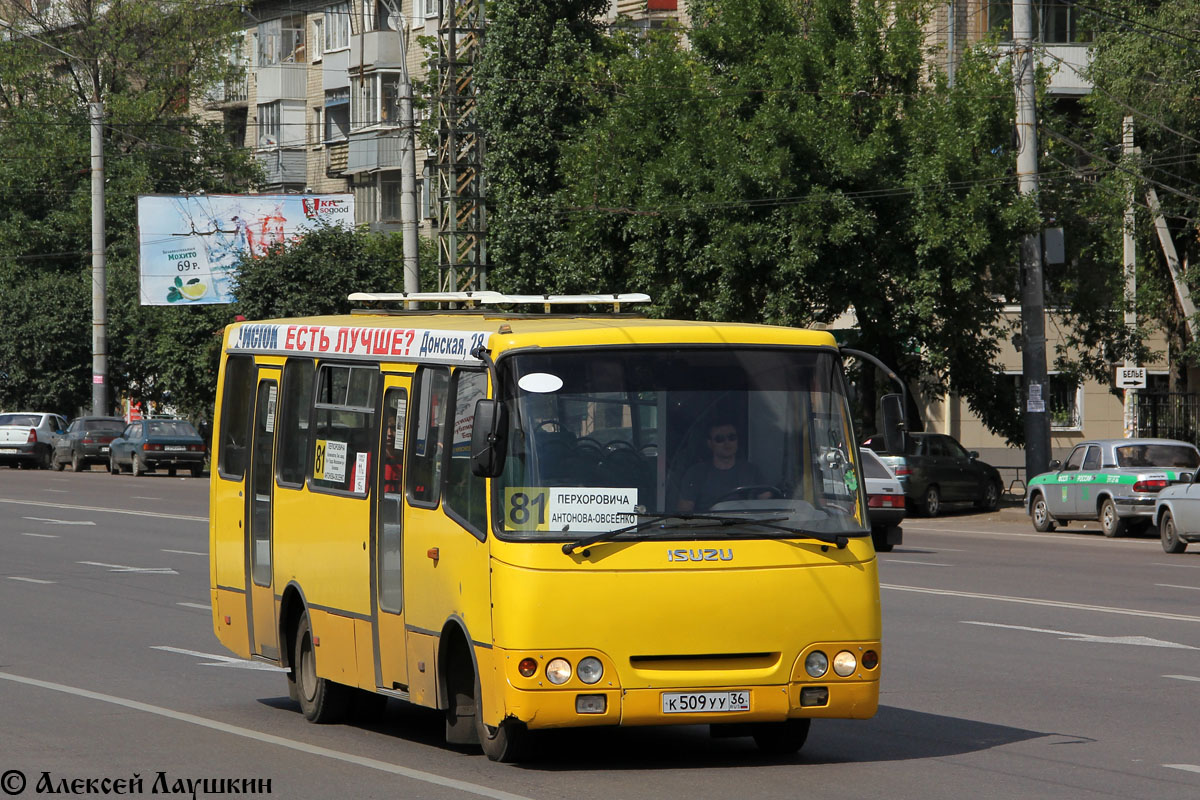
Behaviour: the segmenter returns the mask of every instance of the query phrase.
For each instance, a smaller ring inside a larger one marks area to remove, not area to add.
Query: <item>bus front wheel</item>
[[[488,726],[483,721],[483,712],[481,699],[481,691],[476,683],[476,706],[475,721],[478,739],[485,755],[492,761],[503,763],[513,763],[523,759],[526,750],[530,734],[524,723],[512,718],[502,720],[497,727]]]
[[[345,717],[349,695],[349,688],[317,676],[315,655],[309,618],[306,612],[301,615],[297,626],[293,664],[297,698],[306,719],[314,723],[323,724],[341,722]]]
[[[764,723],[756,725],[752,735],[756,745],[761,752],[771,755],[790,755],[799,751],[805,744],[811,725],[811,719],[791,719],[778,723]]]

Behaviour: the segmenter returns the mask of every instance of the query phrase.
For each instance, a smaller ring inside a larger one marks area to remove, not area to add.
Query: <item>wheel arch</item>
[[[453,615],[444,622],[438,641],[437,660],[437,708],[443,710],[450,708],[451,681],[460,677],[458,672],[465,663],[469,663],[474,676],[481,676],[472,640],[469,635],[465,621],[458,615]]]
[[[291,668],[293,656],[295,649],[295,634],[299,619],[306,612],[307,602],[300,586],[295,581],[291,581],[284,589],[281,597],[277,625],[277,635],[280,646],[280,665],[286,668]]]

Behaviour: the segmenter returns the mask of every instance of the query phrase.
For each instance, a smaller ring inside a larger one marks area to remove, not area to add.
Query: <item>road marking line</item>
[[[1165,675],[1161,677],[1180,680],[1196,682],[1200,682],[1200,677],[1184,675]]]
[[[951,564],[904,559],[887,558],[884,563],[893,564],[904,564],[921,565],[941,567],[947,567],[952,566]]]
[[[1187,615],[1163,612],[1153,612],[1135,609],[1112,607],[1021,597],[936,589],[892,584],[881,584],[881,589],[976,599],[1087,611],[1188,622],[1200,622],[1200,616]]]
[[[200,556],[207,557],[208,554],[204,552],[190,551],[167,549],[163,549],[160,551],[167,553]]]
[[[1090,643],[1121,644],[1170,648],[1200,650],[1200,647],[1196,647],[1142,636],[1103,636],[1065,631],[1007,624],[963,620],[963,624],[975,625],[1057,635],[1063,640]]]
[[[159,497],[145,496],[132,496],[131,499],[135,499],[150,500],[155,501],[163,499]]]
[[[522,796],[378,760],[313,745],[146,703],[56,683],[0,672],[0,679],[103,702],[246,738],[257,741],[365,767],[427,783],[497,800],[530,800]]]
[[[1163,767],[1174,769],[1198,773],[1200,773],[1200,766],[1185,764],[1164,764]]]
[[[180,574],[171,568],[167,567],[145,568],[111,564],[101,562],[83,561],[79,561],[78,564],[105,567],[109,568],[109,572],[136,573],[169,574],[177,575]]]
[[[70,493],[69,490],[55,489],[48,489],[43,490],[46,492],[51,493]]]
[[[48,518],[30,517],[22,517],[26,520],[42,522],[48,524],[71,525],[95,526],[95,521],[82,521],[64,520]]]
[[[175,515],[152,512],[101,507],[93,507],[51,503],[36,501],[0,498],[0,503],[20,504],[70,510],[91,511],[161,518],[184,521],[208,523],[208,516]]]
[[[1145,539],[1110,539],[1102,536],[1086,535],[1082,536],[1070,534],[1084,534],[1099,533],[1099,528],[1077,528],[1065,531],[1065,533],[1011,533],[980,529],[962,529],[916,526],[904,524],[902,529],[924,532],[969,534],[973,535],[1014,538],[1029,538],[1108,546],[1125,546],[1144,545],[1153,540]]]
[[[185,602],[181,602],[176,605],[208,611],[211,611],[211,606],[206,604],[192,603]]]
[[[1181,568],[1194,569],[1200,569],[1200,563],[1177,563],[1153,562],[1151,566],[1160,566]]]
[[[276,672],[289,672],[287,668],[279,667],[263,662],[178,648],[167,646],[151,646],[152,649],[179,654],[187,655],[210,660],[200,664],[204,666],[232,667],[237,668]]]
[[[28,532],[24,532],[20,535],[31,537],[42,538],[60,538],[58,535],[46,534]]]
[[[1200,587],[1192,586],[1165,584],[1155,584],[1157,587],[1182,589],[1200,591]]]
[[[12,580],[32,583],[37,584],[54,584],[55,581],[37,579],[17,576],[7,576]]]

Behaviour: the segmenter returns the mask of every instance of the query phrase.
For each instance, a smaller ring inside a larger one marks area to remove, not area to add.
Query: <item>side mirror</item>
[[[471,470],[474,475],[480,477],[497,477],[502,473],[506,456],[508,423],[506,406],[491,399],[481,399],[476,402],[471,438]]]
[[[1195,476],[1193,473],[1181,472],[1177,478],[1177,482],[1184,483],[1195,483]]]
[[[967,452],[971,459],[979,459],[979,452],[976,450],[972,450]]]
[[[886,450],[890,453],[905,453],[905,432],[903,400],[900,394],[887,394],[880,398],[880,417]]]
[[[1057,471],[1061,469],[1062,463],[1060,460],[1054,459],[1049,462],[1048,467],[1049,471]]]

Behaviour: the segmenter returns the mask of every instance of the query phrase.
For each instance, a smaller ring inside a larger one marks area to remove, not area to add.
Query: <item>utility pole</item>
[[[1125,327],[1131,331],[1136,328],[1137,320],[1135,304],[1136,298],[1136,247],[1134,235],[1135,220],[1134,201],[1136,189],[1131,178],[1123,224],[1123,263],[1125,283],[1124,299],[1125,303],[1124,320]],[[1126,387],[1123,391],[1123,431],[1125,439],[1135,436],[1136,389]],[[1128,160],[1135,154],[1133,130],[1133,116],[1126,116],[1123,121],[1122,153]],[[1137,367],[1136,361],[1126,357],[1124,364],[1125,368]]]
[[[400,0],[385,0],[389,13],[389,20],[398,34],[401,54],[399,111],[402,136],[401,175],[401,220],[404,269],[404,292],[410,293],[419,291],[418,228],[416,189],[415,133],[412,100],[412,85],[408,65],[408,37],[410,28],[407,18],[402,12]]]
[[[1024,236],[1021,247],[1022,305],[1022,354],[1026,481],[1048,470],[1050,455],[1044,297],[1041,231]],[[1038,184],[1038,150],[1036,120],[1033,45],[1033,12],[1031,0],[1013,0],[1013,65],[1016,89],[1017,170],[1019,191],[1037,202]]]
[[[93,311],[92,340],[92,415],[105,416],[109,414],[109,391],[107,357],[106,269],[105,250],[106,246],[103,129],[104,105],[97,90],[89,104],[91,165],[92,265],[92,307]]]

